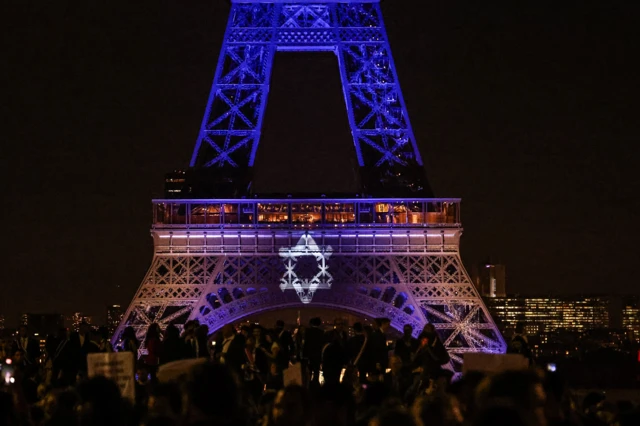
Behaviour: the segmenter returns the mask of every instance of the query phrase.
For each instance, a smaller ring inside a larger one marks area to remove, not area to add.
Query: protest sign
[[[119,386],[122,397],[128,398],[133,401],[135,400],[134,360],[132,352],[92,353],[87,355],[88,371],[88,377],[103,376],[112,380]]]

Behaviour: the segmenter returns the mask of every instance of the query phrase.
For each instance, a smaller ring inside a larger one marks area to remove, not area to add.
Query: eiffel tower
[[[151,231],[155,248],[152,264],[115,334],[115,343],[126,326],[132,326],[141,340],[149,324],[156,322],[163,328],[172,323],[179,326],[189,319],[197,319],[213,332],[226,324],[265,311],[310,305],[340,310],[370,317],[389,317],[397,330],[410,323],[418,334],[426,323],[433,324],[452,356],[452,367],[459,372],[464,352],[505,352],[505,343],[465,270],[458,251],[461,234],[460,199],[433,198],[401,92],[378,0],[232,0],[231,10],[210,96],[189,169],[172,177],[172,198],[153,200],[154,219]],[[337,56],[347,115],[352,133],[362,186],[361,193],[348,197],[261,197],[253,193],[253,169],[268,97],[273,59],[276,51],[331,51]]]

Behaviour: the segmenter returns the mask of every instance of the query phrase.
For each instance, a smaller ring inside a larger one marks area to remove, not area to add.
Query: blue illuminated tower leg
[[[336,45],[348,114],[360,166],[390,172],[394,169],[422,169],[423,165],[408,117],[381,14],[379,3],[339,3],[335,5],[335,23],[338,41]]]
[[[195,170],[213,171],[226,178],[236,175],[246,177],[254,165],[269,88],[273,60],[276,50],[299,51],[335,51],[339,58],[340,70],[348,116],[362,177],[365,184],[363,191],[370,195],[387,196],[417,195],[432,196],[424,172],[423,165],[411,127],[399,84],[378,1],[321,1],[301,0],[286,2],[275,0],[233,0],[231,11],[207,108],[190,165]],[[210,174],[200,181],[208,182]]]
[[[252,166],[260,137],[262,121],[266,107],[272,64],[276,48],[275,41],[276,22],[278,18],[281,5],[272,3],[237,3],[233,2],[231,11],[207,107],[190,165],[195,168]]]

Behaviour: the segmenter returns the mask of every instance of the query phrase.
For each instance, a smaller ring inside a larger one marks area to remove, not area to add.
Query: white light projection
[[[278,253],[284,260],[286,270],[280,282],[280,288],[283,292],[288,289],[294,289],[298,295],[302,303],[306,304],[310,303],[316,290],[321,289],[330,289],[333,279],[332,275],[328,271],[327,259],[331,256],[332,250],[331,246],[327,246],[322,249],[318,246],[313,237],[308,234],[303,234],[299,240],[296,246],[289,248],[281,248]]]

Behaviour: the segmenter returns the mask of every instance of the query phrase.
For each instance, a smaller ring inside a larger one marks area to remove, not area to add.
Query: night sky
[[[387,1],[382,1],[390,40],[406,103],[431,184],[437,196],[463,198],[463,258],[468,268],[489,256],[506,264],[509,293],[634,293],[640,288],[636,274],[640,180],[637,163],[638,121],[637,13],[612,1],[591,7],[579,2]],[[163,173],[188,165],[208,97],[229,8],[227,0],[58,1],[10,0],[9,13],[3,13],[4,46],[0,69],[2,118],[3,246],[0,309],[11,325],[21,312],[85,312],[103,318],[106,304],[128,304],[153,257],[150,233],[151,197],[162,197]],[[335,57],[330,54],[277,54],[262,142],[257,157],[257,186],[260,191],[353,190],[352,178],[344,172],[354,160]]]

